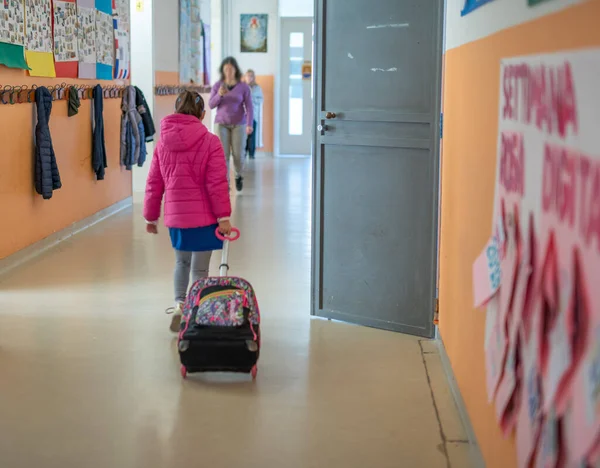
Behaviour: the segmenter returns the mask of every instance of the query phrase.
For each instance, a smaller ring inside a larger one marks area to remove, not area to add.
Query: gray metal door
[[[436,300],[436,270],[441,77],[443,0],[317,0],[315,23],[315,134],[313,272],[313,315],[428,337],[434,335],[432,321]]]

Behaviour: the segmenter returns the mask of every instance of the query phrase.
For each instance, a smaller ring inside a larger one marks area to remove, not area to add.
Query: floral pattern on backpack
[[[203,299],[199,300],[203,290],[210,287],[220,286],[225,287],[229,286],[240,290],[245,296],[246,302],[246,306],[249,310],[249,321],[254,325],[260,324],[260,312],[257,300],[253,289],[249,282],[241,278],[235,277],[207,277],[199,280],[194,283],[191,288],[184,305],[184,317],[189,317],[196,306],[199,306]]]
[[[244,322],[244,306],[246,302],[246,296],[244,290],[225,290],[213,293],[203,297],[199,303],[195,319],[196,324],[201,325],[224,326],[241,326]]]

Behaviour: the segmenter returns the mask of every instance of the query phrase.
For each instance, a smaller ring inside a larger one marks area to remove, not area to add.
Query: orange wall
[[[105,135],[108,165],[104,181],[96,181],[91,166],[91,148],[92,134],[91,101],[84,100],[77,116],[67,118],[67,101],[54,101],[50,121],[50,129],[63,187],[54,193],[52,199],[44,200],[34,190],[33,134],[35,125],[33,104],[0,105],[0,217],[2,221],[2,231],[0,235],[0,259],[20,250],[131,195],[131,173],[121,168],[119,163],[120,99],[105,99],[104,104]],[[0,81],[3,85],[52,85],[64,82],[96,85],[98,81],[84,81],[61,79],[46,79],[27,77],[23,71],[10,69],[0,66]]]
[[[154,118],[158,135],[160,128],[160,121],[165,117],[173,113],[177,96],[173,95],[165,96],[158,96],[154,95]],[[155,71],[155,85],[175,85],[179,84],[179,72],[159,71]]]
[[[500,62],[503,57],[548,53],[591,46],[600,46],[600,31],[597,26],[600,15],[600,0],[593,0],[581,5],[500,32],[493,35],[448,51],[445,58],[444,99],[444,127],[442,181],[442,202],[440,270],[440,332],[488,468],[509,468],[516,465],[514,443],[503,438],[498,428],[492,406],[488,405],[485,385],[484,342],[485,311],[472,309],[472,265],[491,233],[496,161],[496,142],[497,138]]]
[[[256,78],[257,83],[261,86],[264,95],[263,112],[263,142],[264,146],[257,151],[273,153],[274,149],[274,75],[258,75]]]
[[[175,103],[177,96],[173,95],[168,96],[154,96],[154,114],[153,116],[156,124],[158,135],[160,128],[160,121],[165,117],[173,113],[175,109]],[[175,85],[179,84],[179,72],[159,71],[155,71],[155,85]],[[211,111],[208,106],[209,94],[203,94],[206,108],[206,115],[203,123],[210,128],[211,116]]]

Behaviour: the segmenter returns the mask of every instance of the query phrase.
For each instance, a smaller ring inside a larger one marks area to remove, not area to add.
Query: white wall
[[[314,0],[279,0],[279,15],[282,17],[314,17]]]
[[[446,0],[446,51],[493,34],[501,30],[527,22],[548,14],[556,12],[578,3],[582,3],[587,0],[553,0],[530,8],[525,0],[495,0],[484,5],[465,16],[461,18],[460,13],[464,6],[465,0]]]
[[[250,68],[254,69],[257,75],[277,75],[279,42],[278,29],[279,22],[278,13],[278,0],[224,0],[229,2],[230,10],[230,14],[228,19],[229,31],[229,47],[224,49],[237,59],[242,70]],[[268,38],[267,53],[240,53],[240,14],[269,14],[268,29]]]
[[[136,1],[131,1],[131,84],[139,87],[144,94],[152,112],[154,100],[154,49],[153,4],[153,0],[143,0],[143,12],[136,11]],[[149,157],[144,168],[133,167],[132,172],[132,182],[133,192],[142,192],[144,191],[150,159]]]
[[[162,71],[179,72],[179,2],[176,0],[154,0],[154,36],[155,44],[154,49],[155,71]]]

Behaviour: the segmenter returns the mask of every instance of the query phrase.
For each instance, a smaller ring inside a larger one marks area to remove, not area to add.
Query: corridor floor
[[[146,235],[139,205],[121,212],[0,277],[0,468],[157,468],[196,467],[233,468],[468,468],[469,447],[440,364],[440,357],[434,344],[415,337],[310,318],[310,167],[308,159],[262,159],[251,164],[244,193],[237,197],[234,220],[244,235],[231,249],[232,274],[247,277],[255,286],[263,314],[263,346],[257,382],[252,382],[247,376],[207,375],[181,380],[174,338],[168,331],[169,318],[162,311],[171,304],[171,275],[173,256],[165,228],[156,237]]]

